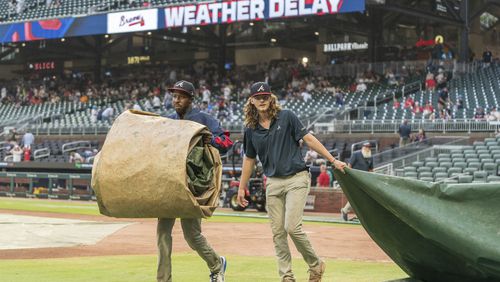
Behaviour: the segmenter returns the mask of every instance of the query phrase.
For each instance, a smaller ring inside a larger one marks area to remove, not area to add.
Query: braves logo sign
[[[120,22],[119,26],[121,27],[127,25],[130,27],[131,26],[138,25],[143,26],[145,25],[145,21],[143,17],[144,16],[138,15],[128,18],[124,15],[123,15],[120,20]]]
[[[149,9],[150,10],[127,11],[129,12],[112,13],[107,15],[108,21],[107,25],[107,29],[108,33],[136,32],[139,31],[154,30],[158,28],[158,9]]]

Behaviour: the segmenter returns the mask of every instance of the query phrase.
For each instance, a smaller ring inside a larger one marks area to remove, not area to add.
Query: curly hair
[[[246,127],[253,129],[257,127],[259,121],[259,117],[257,109],[251,102],[251,98],[249,98],[246,103],[243,110],[244,114],[244,123]],[[271,96],[270,103],[268,110],[269,116],[271,120],[276,119],[276,118],[281,110],[281,107],[276,96],[273,94],[269,96]]]

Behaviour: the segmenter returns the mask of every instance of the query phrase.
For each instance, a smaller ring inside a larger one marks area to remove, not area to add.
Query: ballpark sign
[[[165,8],[165,28],[174,27],[216,24],[244,21],[255,21],[269,19],[273,19],[302,16],[332,14],[350,12],[360,12],[365,10],[365,0],[233,0],[219,2],[194,4],[181,6],[172,6]]]

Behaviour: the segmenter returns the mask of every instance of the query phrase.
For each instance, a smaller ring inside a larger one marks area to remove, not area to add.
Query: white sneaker
[[[225,273],[227,265],[227,261],[226,261],[225,257],[221,256],[220,258],[221,262],[221,270],[218,272],[217,273],[213,272],[210,274],[210,282],[224,282],[225,280]]]

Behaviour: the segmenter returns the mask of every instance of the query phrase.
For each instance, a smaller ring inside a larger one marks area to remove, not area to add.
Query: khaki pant
[[[345,206],[342,209],[342,211],[346,214],[347,214],[353,211],[351,204],[348,201]]]
[[[320,260],[313,249],[309,240],[302,228],[302,222],[303,212],[308,194],[310,190],[310,176],[307,171],[303,171],[291,176],[285,177],[271,177],[267,179],[266,194],[266,201],[267,209],[270,220],[275,250],[278,262],[278,266],[279,274],[282,279],[286,277],[294,278],[292,270],[291,255],[288,243],[287,235],[289,235],[297,249],[301,254],[309,267],[314,267],[318,265]]]
[[[181,224],[185,240],[192,249],[198,252],[199,256],[206,262],[211,272],[219,272],[222,266],[221,264],[220,257],[209,245],[205,238],[201,233],[201,219],[181,219]],[[171,219],[161,218],[163,219],[158,219],[157,232],[158,258],[157,281],[160,282],[168,282],[172,281],[171,271],[172,235],[172,230],[175,223],[175,218]]]
[[[410,139],[408,138],[406,138],[400,137],[400,140],[399,147],[403,147],[409,144]]]

